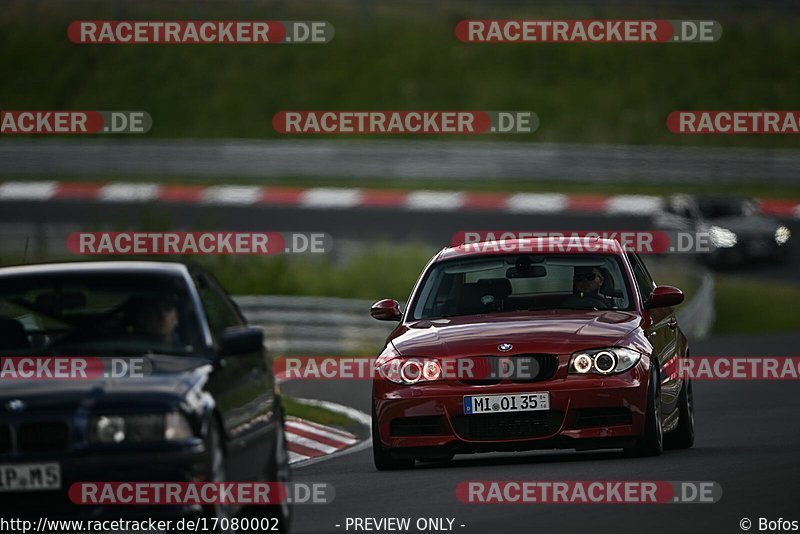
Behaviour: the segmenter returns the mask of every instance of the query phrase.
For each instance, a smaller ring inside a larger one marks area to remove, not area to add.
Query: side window
[[[196,282],[199,295],[208,320],[212,335],[215,339],[219,339],[225,328],[243,325],[241,318],[226,296],[214,281],[202,274],[195,277]]]
[[[631,263],[633,270],[633,272],[642,300],[646,300],[652,292],[655,286],[654,282],[641,261],[636,254],[629,254],[628,257]]]

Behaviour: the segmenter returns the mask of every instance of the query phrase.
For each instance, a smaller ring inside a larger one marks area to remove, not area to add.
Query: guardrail
[[[706,337],[714,323],[715,317],[714,295],[715,291],[715,280],[713,274],[709,271],[704,269],[697,272],[700,282],[692,299],[678,309],[677,317],[683,331],[689,336],[695,339]]]
[[[376,321],[370,317],[369,310],[374,301],[368,300],[337,298],[282,296],[238,296],[235,300],[250,323],[264,327],[267,346],[273,354],[295,354],[299,353],[322,354],[374,354],[381,349],[386,338],[397,323]]]
[[[234,299],[249,321],[264,328],[268,347],[273,354],[376,354],[396,323],[376,321],[370,317],[369,310],[374,301],[355,299],[288,296],[239,296]],[[701,279],[693,298],[678,309],[678,318],[684,331],[694,339],[701,338],[708,334],[714,319],[714,277],[707,271],[699,271]]]
[[[0,143],[0,176],[101,177],[112,175],[135,176],[182,176],[262,179],[288,176],[313,178],[321,186],[326,180],[382,177],[400,180],[429,180],[439,182],[489,182],[498,180],[614,183],[627,182],[665,184],[716,183],[750,183],[756,180],[785,185],[797,185],[800,181],[796,170],[800,164],[800,149],[774,149],[586,144],[532,142],[435,141],[425,140],[255,140],[229,139],[192,140],[165,139],[135,141],[106,139],[78,140],[15,140]]]

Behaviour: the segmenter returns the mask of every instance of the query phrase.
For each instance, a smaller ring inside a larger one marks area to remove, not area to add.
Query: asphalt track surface
[[[636,532],[727,533],[742,532],[738,524],[745,516],[753,521],[752,532],[758,532],[758,518],[800,520],[797,485],[800,481],[800,424],[800,381],[696,381],[695,386],[697,438],[693,449],[667,452],[656,458],[623,458],[619,452],[541,452],[458,456],[451,464],[418,464],[414,471],[378,472],[373,467],[370,448],[295,470],[294,480],[309,483],[323,481],[334,484],[336,493],[333,504],[296,507],[295,533],[344,533],[347,517],[412,517],[443,517],[455,518],[455,533],[538,533]],[[478,505],[461,503],[454,494],[457,483],[467,480],[716,480],[722,487],[722,498],[715,504],[598,504],[550,505],[532,504]],[[800,333],[757,337],[735,336],[712,338],[692,344],[693,355],[794,355],[800,342]],[[312,396],[345,404],[369,413],[370,385],[367,381],[310,381],[285,383],[283,390],[290,395]]]
[[[650,230],[655,229],[648,216],[587,213],[574,212],[526,214],[486,211],[413,211],[395,208],[311,209],[298,207],[189,205],[177,203],[102,203],[73,200],[3,202],[0,206],[0,225],[44,225],[50,228],[41,232],[58,241],[52,250],[65,250],[66,234],[70,231],[135,229],[201,231],[205,230],[327,232],[334,238],[333,255],[338,257],[337,240],[380,241],[391,243],[419,242],[438,247],[449,245],[454,233],[467,230],[556,231]],[[795,242],[791,249],[788,263],[775,265],[752,265],[737,270],[743,275],[796,282],[800,279],[800,247]],[[800,240],[800,219],[786,219],[782,221],[791,229],[794,241]],[[10,238],[0,231],[0,254],[8,247],[2,243]]]

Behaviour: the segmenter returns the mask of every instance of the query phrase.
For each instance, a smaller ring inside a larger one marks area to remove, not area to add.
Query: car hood
[[[490,315],[475,315],[419,321],[408,326],[391,341],[398,352],[405,356],[467,356],[499,354],[498,345],[508,343],[514,346],[507,354],[539,353],[564,354],[584,349],[618,345],[633,331],[638,328],[641,322],[640,316],[634,313],[621,311],[549,310],[547,311],[503,313]]]
[[[207,381],[213,368],[206,359],[188,358],[176,365],[153,364],[143,376],[120,378],[74,379],[0,379],[0,397],[6,401],[18,399],[25,403],[26,410],[73,411],[80,409],[121,409],[128,412],[133,406],[138,411],[154,410],[159,411],[173,407],[182,402]],[[0,405],[0,411],[6,409]]]
[[[724,217],[707,221],[712,225],[727,229],[741,236],[774,236],[776,230],[780,225],[779,221],[766,217]]]

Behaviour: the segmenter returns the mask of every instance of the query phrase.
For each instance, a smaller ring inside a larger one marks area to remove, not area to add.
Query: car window
[[[218,284],[204,273],[196,277],[196,280],[199,296],[208,320],[209,326],[213,337],[218,340],[226,328],[234,326],[240,326],[244,323],[238,312]]]
[[[80,353],[103,355],[154,352],[170,354],[188,354],[200,346],[200,325],[183,279],[179,276],[141,272],[94,272],[77,272],[16,275],[0,279],[0,349],[6,353],[21,354],[56,352],[66,354]]]
[[[648,299],[656,285],[640,258],[635,254],[629,254],[629,258],[633,269],[633,273],[643,302]]]

